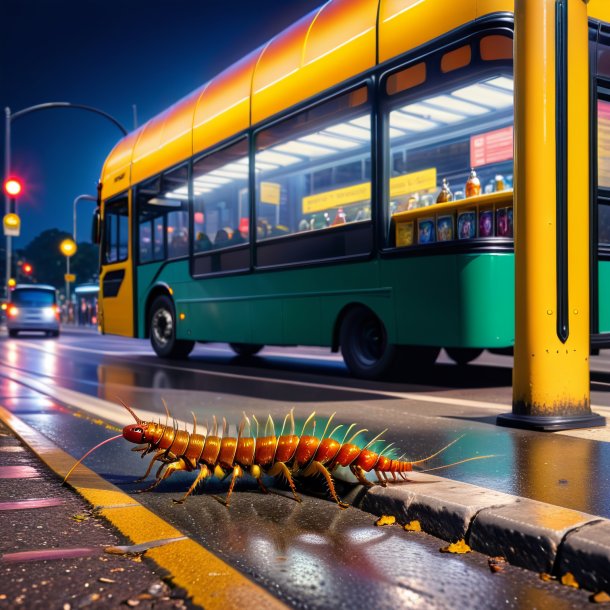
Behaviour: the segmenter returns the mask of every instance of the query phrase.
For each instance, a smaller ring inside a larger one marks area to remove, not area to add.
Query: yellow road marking
[[[189,538],[148,550],[147,555],[169,574],[174,584],[186,590],[194,603],[210,610],[222,610],[229,608],[263,607],[267,610],[284,610],[288,607],[193,540]],[[143,543],[164,538],[177,538],[185,535],[115,486],[81,464],[74,472],[70,480],[71,486],[92,505],[125,536],[135,544]],[[5,408],[0,405],[0,419],[56,473],[63,478],[75,461],[72,457]]]

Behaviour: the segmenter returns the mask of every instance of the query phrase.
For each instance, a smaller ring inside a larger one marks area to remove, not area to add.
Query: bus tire
[[[254,355],[261,351],[264,345],[260,344],[240,343],[229,343],[229,345],[234,352],[239,356],[245,357],[249,357]]]
[[[193,349],[195,342],[188,340],[180,340],[176,338],[176,318],[174,305],[171,299],[167,295],[162,295],[155,298],[150,309],[150,316],[149,320],[150,336],[151,345],[158,356],[162,358],[175,359],[187,357]]]
[[[375,379],[380,377],[390,370],[393,363],[395,352],[395,347],[388,343],[387,333],[383,323],[370,309],[359,307],[349,311],[343,320],[340,331],[340,343],[343,359],[351,374],[360,378]]]
[[[457,365],[463,366],[469,363],[481,355],[484,349],[472,348],[445,348],[448,355]]]

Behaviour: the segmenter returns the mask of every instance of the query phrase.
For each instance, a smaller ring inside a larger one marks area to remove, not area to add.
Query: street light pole
[[[85,194],[81,194],[74,199],[73,206],[73,239],[77,244],[77,215],[76,211],[78,202],[83,200],[97,202],[97,197],[91,195]]]
[[[68,108],[84,110],[98,114],[111,121],[116,127],[120,129],[124,136],[128,134],[127,129],[117,120],[109,114],[101,110],[90,106],[79,104],[75,104],[68,102],[49,102],[28,107],[12,114],[9,107],[5,107],[5,179],[10,176],[11,166],[11,125],[12,121],[32,112],[49,109],[58,108]],[[6,236],[6,263],[5,282],[6,298],[8,299],[9,292],[8,281],[10,278],[12,251],[12,236]],[[8,196],[5,196],[5,214],[9,213],[10,200]]]

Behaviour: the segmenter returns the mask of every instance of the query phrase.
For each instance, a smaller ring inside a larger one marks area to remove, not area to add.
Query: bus
[[[101,243],[99,322],[100,332],[149,339],[155,352],[162,358],[186,358],[197,342],[227,342],[239,355],[253,355],[266,345],[322,346],[339,351],[353,376],[375,379],[390,370],[407,371],[434,363],[442,347],[459,364],[469,363],[485,349],[509,350],[515,342],[513,207],[514,70],[513,61],[514,7],[513,0],[463,0],[448,7],[444,0],[330,0],[121,140],[110,153],[102,169],[94,230]],[[610,344],[610,6],[603,0],[588,3],[591,100],[591,328],[593,349]]]

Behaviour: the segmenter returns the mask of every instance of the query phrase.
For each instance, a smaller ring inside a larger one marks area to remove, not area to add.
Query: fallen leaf
[[[396,520],[394,516],[390,516],[382,515],[375,523],[376,527],[377,526],[391,525],[394,524]]]
[[[90,518],[86,515],[82,514],[75,514],[71,516],[72,519],[78,522],[81,522],[89,519]]]
[[[421,532],[422,530],[420,522],[417,520],[412,520],[412,521],[404,525],[404,530],[408,531]]]
[[[545,582],[549,582],[555,579],[554,578],[552,575],[551,575],[547,573],[540,573],[539,575],[540,579],[544,581]]]
[[[488,565],[492,573],[497,573],[503,571],[505,566],[507,562],[505,558],[501,556],[497,556],[495,557],[490,557],[488,560]]]
[[[464,538],[458,541],[440,549],[441,552],[457,554],[464,554],[472,551],[470,547],[466,544]]]
[[[572,573],[568,572],[561,577],[561,583],[566,586],[568,586],[579,589],[579,585]]]
[[[610,602],[610,595],[604,591],[600,591],[590,596],[589,601],[590,601],[594,603],[606,603]]]

